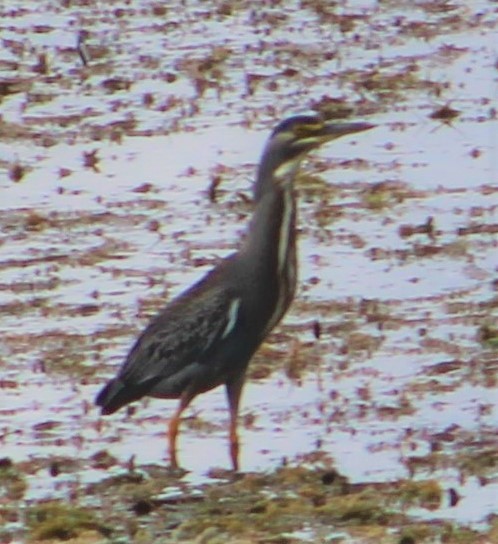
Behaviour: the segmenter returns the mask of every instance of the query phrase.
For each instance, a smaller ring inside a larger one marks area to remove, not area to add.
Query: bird
[[[229,453],[233,472],[239,472],[239,442],[237,424],[240,401],[249,362],[261,344],[286,313],[294,297],[297,280],[296,229],[296,195],[294,183],[302,161],[309,152],[336,138],[370,129],[375,125],[364,122],[333,122],[314,112],[291,116],[280,122],[272,132],[263,150],[253,189],[253,214],[238,250],[223,259],[199,281],[175,298],[151,320],[137,339],[115,377],[108,382],[94,399],[102,415],[109,415],[123,407],[146,396],[164,399],[180,399],[177,407],[169,421],[168,440],[170,468],[178,470],[177,439],[181,417],[185,410],[198,395],[220,386],[225,386],[229,412]]]

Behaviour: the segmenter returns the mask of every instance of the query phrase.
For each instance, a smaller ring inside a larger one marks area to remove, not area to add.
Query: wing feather
[[[220,339],[226,339],[236,326],[237,314],[241,300],[229,294],[223,287],[216,289],[198,292],[194,296],[188,292],[174,301],[153,320],[138,339],[129,354],[120,372],[119,378],[126,383],[137,385],[148,382],[152,384],[172,378],[179,373],[184,373],[188,366],[194,364],[209,364],[213,354],[213,347],[217,346]]]

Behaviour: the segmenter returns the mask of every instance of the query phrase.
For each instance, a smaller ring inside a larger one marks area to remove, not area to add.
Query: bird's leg
[[[229,436],[230,446],[229,444],[230,452],[230,456],[234,472],[239,472],[239,442],[237,430],[237,421],[238,417],[237,410],[230,410],[230,425]]]
[[[235,472],[239,472],[239,443],[237,429],[239,404],[240,400],[243,382],[243,377],[234,382],[227,383],[226,387],[230,414],[229,439],[229,448],[232,467]]]
[[[184,395],[180,398],[180,402],[175,412],[171,418],[169,422],[168,435],[169,449],[170,461],[171,468],[178,469],[178,465],[176,451],[176,441],[179,429],[180,419],[183,412],[188,406],[193,398],[189,395]]]

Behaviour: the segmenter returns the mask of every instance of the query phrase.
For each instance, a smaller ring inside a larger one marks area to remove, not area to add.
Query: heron
[[[364,122],[335,122],[327,120],[318,113],[293,116],[280,122],[272,132],[264,148],[257,172],[253,191],[254,211],[247,231],[237,251],[222,260],[200,280],[171,301],[149,323],[138,337],[115,377],[109,381],[97,395],[96,402],[103,415],[111,414],[123,407],[146,396],[164,399],[179,399],[177,407],[169,421],[168,438],[170,466],[178,469],[177,438],[182,414],[196,396],[221,385],[225,385],[229,411],[229,453],[233,471],[239,471],[239,442],[237,424],[240,401],[249,362],[261,344],[286,313],[294,297],[297,279],[296,232],[296,202],[295,181],[301,162],[309,152],[336,138],[370,129],[374,125]]]

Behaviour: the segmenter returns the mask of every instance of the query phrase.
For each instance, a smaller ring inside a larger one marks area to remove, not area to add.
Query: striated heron
[[[281,122],[273,131],[263,151],[254,188],[255,210],[246,236],[239,251],[229,256],[199,281],[172,301],[152,320],[138,338],[117,375],[98,394],[96,402],[104,415],[113,413],[125,405],[146,396],[169,399],[180,398],[179,405],[170,420],[168,434],[171,467],[177,468],[176,443],[181,415],[197,395],[224,384],[226,388],[230,415],[229,435],[231,463],[236,472],[239,468],[239,444],[237,432],[237,422],[239,403],[249,361],[267,335],[282,318],[294,297],[296,282],[296,202],[294,182],[300,163],[308,152],[333,139],[372,128],[368,123],[332,123],[315,114],[292,117]]]

